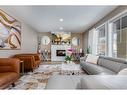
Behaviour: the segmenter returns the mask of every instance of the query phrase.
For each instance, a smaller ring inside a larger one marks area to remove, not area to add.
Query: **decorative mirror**
[[[74,37],[72,39],[72,43],[74,46],[78,46],[80,43],[80,38]]]
[[[47,36],[43,36],[41,39],[41,44],[46,45],[48,45],[50,42],[50,38]]]

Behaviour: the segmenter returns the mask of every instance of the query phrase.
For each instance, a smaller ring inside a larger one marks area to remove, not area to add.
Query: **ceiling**
[[[110,12],[117,7],[115,6],[88,6],[83,5],[85,6],[4,6],[4,8],[12,12],[13,13],[38,32],[50,32],[48,31],[54,32],[58,32],[62,31],[67,32],[83,32],[91,26],[101,19]],[[64,22],[59,21],[62,17],[63,21]],[[60,30],[60,27],[64,28]]]

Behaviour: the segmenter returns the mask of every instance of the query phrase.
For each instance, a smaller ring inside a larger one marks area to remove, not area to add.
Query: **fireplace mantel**
[[[68,45],[51,45],[51,61],[64,61],[65,56],[57,56],[56,54],[56,50],[66,50],[72,46]]]

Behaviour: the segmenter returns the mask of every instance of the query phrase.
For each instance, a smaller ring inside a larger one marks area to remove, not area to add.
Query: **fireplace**
[[[66,50],[56,50],[56,56],[66,56]]]
[[[67,55],[67,51],[66,51],[68,48],[71,48],[71,46],[70,45],[51,45],[51,61],[65,61],[65,57]],[[63,56],[57,56],[62,54],[59,54],[59,51],[61,51],[64,52],[62,53]],[[64,54],[63,53],[64,53]]]

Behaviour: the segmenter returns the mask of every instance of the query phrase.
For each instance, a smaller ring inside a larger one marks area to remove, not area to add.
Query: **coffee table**
[[[82,70],[79,64],[75,64],[74,62],[70,63],[66,63],[62,62],[61,67],[60,74],[63,75],[79,75],[83,74],[84,71]]]

